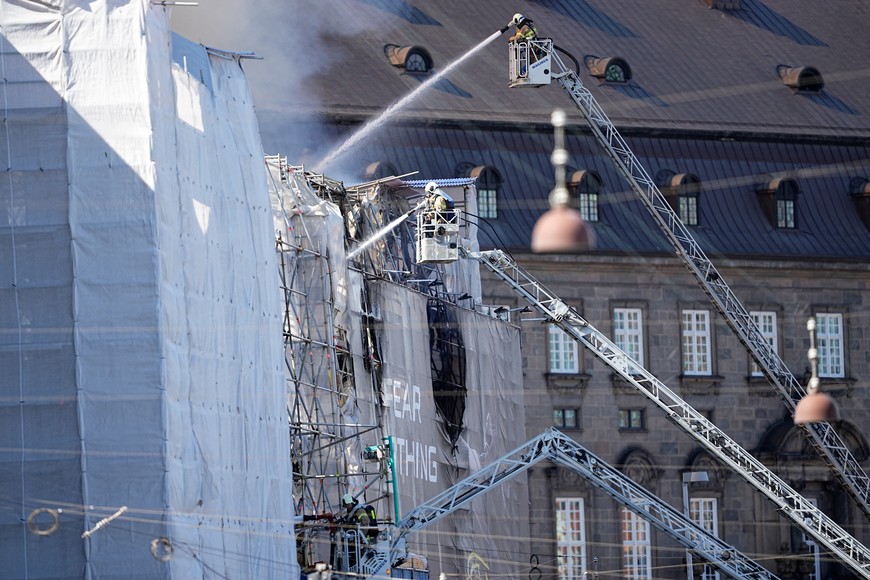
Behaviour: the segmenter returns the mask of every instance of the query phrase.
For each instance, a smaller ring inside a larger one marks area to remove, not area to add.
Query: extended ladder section
[[[393,537],[389,544],[390,562],[404,554],[404,540],[409,534],[419,531],[453,512],[469,501],[524,472],[534,465],[544,460],[550,460],[578,474],[685,547],[692,550],[725,573],[735,578],[777,578],[772,573],[720,539],[712,535],[666,503],[556,429],[551,428],[411,511],[396,524]],[[383,550],[363,558],[383,562]],[[363,564],[370,572],[373,567]]]
[[[574,71],[566,67],[557,54],[552,51],[553,76],[568,93],[587,121],[595,138],[639,197],[674,247],[679,256],[771,383],[775,386],[793,416],[798,401],[807,393],[761,333],[750,315],[706,256],[602,109]],[[841,438],[829,423],[813,423],[800,426],[813,446],[866,515],[870,518],[870,480]]]
[[[733,440],[703,415],[689,405],[576,312],[527,273],[501,250],[471,253],[462,251],[463,255],[477,260],[499,277],[539,312],[588,349],[617,373],[627,382],[663,410],[669,419],[691,436],[718,459],[775,503],[777,509],[787,516],[809,536],[813,537],[861,576],[870,579],[870,551]]]

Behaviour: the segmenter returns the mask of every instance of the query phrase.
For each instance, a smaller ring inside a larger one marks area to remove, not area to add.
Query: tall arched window
[[[695,175],[691,173],[676,173],[667,169],[659,172],[656,177],[656,182],[668,202],[677,214],[684,225],[691,226],[696,226],[700,224],[700,212],[699,197],[701,189],[701,180]]]
[[[795,229],[797,225],[797,200],[800,193],[800,186],[794,178],[779,177],[766,182],[757,192],[768,220],[775,229]]]
[[[599,196],[603,187],[603,183],[599,174],[593,170],[580,170],[572,173],[569,182],[575,194],[576,206],[584,220],[592,222],[599,222],[599,214],[598,210],[599,202]]]
[[[364,173],[364,179],[372,181],[389,177],[396,176],[398,172],[394,165],[386,161],[379,161],[368,164]]]
[[[470,169],[469,176],[476,179],[478,214],[481,218],[498,218],[498,200],[499,190],[502,180],[500,173],[494,168],[490,166],[478,166]]]

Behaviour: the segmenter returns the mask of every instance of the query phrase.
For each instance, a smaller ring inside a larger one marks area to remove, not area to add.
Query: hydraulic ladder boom
[[[403,547],[405,536],[422,529],[453,512],[464,504],[518,475],[543,460],[550,460],[577,473],[687,548],[695,552],[725,573],[735,578],[777,578],[773,574],[725,542],[709,533],[663,501],[556,429],[551,428],[411,511],[397,523],[390,547],[390,561],[394,561]]]
[[[552,59],[552,75],[569,95],[584,116],[595,138],[651,214],[676,250],[677,254],[695,278],[767,378],[775,387],[793,416],[797,402],[807,393],[759,331],[752,318],[689,232],[590,92],[582,83],[577,73],[566,66],[555,52],[551,51],[547,56]],[[809,441],[868,518],[870,516],[870,479],[849,450],[845,443],[828,422],[799,425]],[[552,46],[552,42],[548,41],[540,46]]]
[[[575,340],[586,347],[636,389],[663,410],[669,419],[691,436],[712,454],[772,501],[780,511],[786,515],[807,534],[826,547],[860,576],[870,579],[870,551],[733,440],[703,415],[689,405],[576,312],[532,277],[501,250],[474,252],[461,251],[463,255],[477,260],[505,282],[521,297]]]

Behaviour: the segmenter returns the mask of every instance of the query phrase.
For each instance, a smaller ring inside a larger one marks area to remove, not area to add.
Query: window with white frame
[[[650,524],[629,509],[623,507],[622,514],[623,574],[623,578],[639,580],[640,579],[651,579],[651,549]]]
[[[773,352],[777,352],[777,317],[776,312],[768,311],[753,311],[749,313],[754,323],[758,329],[762,337],[767,343],[772,348]],[[751,376],[762,376],[763,374],[760,367],[753,359],[751,365]]]
[[[711,336],[709,310],[682,310],[682,366],[684,375],[712,375],[711,354]]]
[[[614,308],[613,315],[614,343],[641,366],[644,366],[643,341],[643,327],[642,312],[640,308]]]
[[[579,354],[577,342],[557,326],[553,324],[548,326],[548,339],[549,371],[552,373],[577,373],[580,371],[579,364]]]
[[[556,498],[556,527],[559,580],[583,580],[586,567],[585,522],[584,498]]]
[[[843,315],[836,313],[818,313],[815,315],[816,321],[816,330],[818,361],[818,377],[839,378],[845,377],[843,341]]]
[[[690,519],[700,527],[715,537],[718,537],[718,507],[716,498],[690,498],[689,506],[690,508]],[[719,574],[712,565],[705,564],[699,580],[719,580]]]

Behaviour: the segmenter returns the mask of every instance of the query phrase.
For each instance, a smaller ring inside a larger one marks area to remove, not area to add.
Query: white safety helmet
[[[516,13],[513,17],[512,21],[510,22],[514,25],[517,25],[526,18],[520,13]]]
[[[438,187],[436,182],[430,182],[425,185],[425,190],[427,194],[433,195],[437,192]]]

